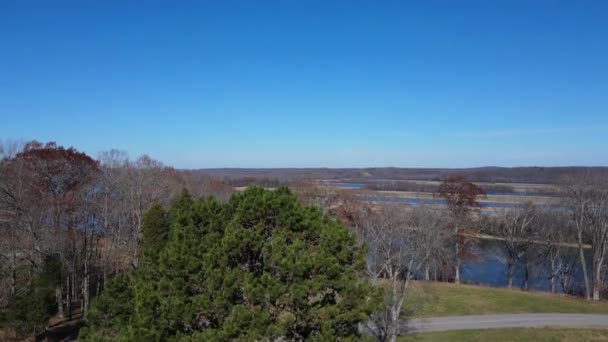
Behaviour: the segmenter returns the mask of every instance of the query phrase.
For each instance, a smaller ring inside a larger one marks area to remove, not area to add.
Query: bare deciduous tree
[[[453,263],[451,256],[450,247],[451,235],[448,229],[449,223],[449,219],[443,209],[435,206],[422,204],[411,207],[411,227],[416,230],[416,234],[417,242],[425,249],[424,280],[430,280],[430,274],[432,270],[435,275],[444,265]]]
[[[126,263],[136,267],[138,258],[137,254],[140,238],[143,214],[154,204],[167,205],[186,185],[177,172],[173,169],[145,155],[140,157],[135,161],[130,161],[124,152],[113,150],[100,154],[102,171],[104,224],[107,263],[115,263],[115,268],[122,268]],[[119,254],[115,254],[118,247],[122,250]],[[120,255],[120,259],[115,258]],[[114,258],[111,262],[110,258]]]
[[[338,197],[338,193],[337,189],[330,187],[323,183],[318,181],[307,179],[296,179],[291,183],[291,187],[302,203],[306,205],[317,207],[325,213],[329,213],[339,200]]]
[[[446,244],[444,222],[438,212],[426,207],[413,209],[397,205],[385,205],[369,213],[365,219],[360,232],[362,238],[368,246],[368,273],[374,283],[387,289],[385,309],[372,316],[373,326],[370,330],[382,341],[395,341],[402,329],[401,316],[408,290],[410,281],[435,253],[444,253]]]
[[[567,274],[569,270],[569,259],[567,242],[574,240],[570,223],[567,217],[561,212],[544,210],[542,208],[538,208],[535,216],[533,237],[539,242],[540,252],[547,260],[549,266],[546,270],[550,285],[550,292],[556,293],[557,278],[567,278]],[[567,286],[562,286],[563,291],[567,291]]]
[[[5,303],[7,295],[14,293],[17,286],[27,287],[41,269],[42,261],[49,256],[57,257],[61,262],[61,283],[56,290],[58,315],[71,317],[74,306],[86,310],[94,293],[99,291],[104,282],[106,275],[126,270],[131,265],[136,265],[139,229],[143,212],[154,203],[165,204],[183,188],[184,184],[176,171],[145,156],[131,163],[123,152],[113,151],[101,155],[101,163],[72,148],[64,148],[53,143],[30,142],[24,145],[1,145],[0,178],[0,256],[2,263],[2,289],[7,288],[6,293],[0,291],[0,304]]]
[[[608,246],[608,180],[604,177],[585,173],[569,180],[563,188],[567,198],[566,204],[569,206],[576,229],[578,247],[585,287],[585,295],[587,299],[599,300],[601,290],[603,286],[602,281],[602,272]],[[591,269],[592,277],[591,284],[588,274],[588,267],[583,247],[586,241],[591,244],[592,262]]]
[[[526,253],[530,247],[532,237],[531,232],[531,226],[536,214],[536,209],[534,205],[529,203],[523,203],[521,207],[516,208],[496,209],[493,215],[482,219],[484,225],[486,225],[486,229],[494,235],[500,237],[498,244],[506,258],[505,263],[507,266],[507,279],[508,287],[512,289],[513,283],[513,276],[516,265],[526,256]]]

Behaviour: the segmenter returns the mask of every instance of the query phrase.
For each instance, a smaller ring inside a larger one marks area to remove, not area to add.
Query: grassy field
[[[608,341],[608,329],[563,329],[541,328],[536,329],[530,328],[519,328],[517,329],[502,329],[468,330],[443,332],[425,333],[405,336],[401,336],[398,340],[400,342],[411,342],[418,341],[422,342],[443,341],[449,341],[453,342],[464,341],[496,341],[500,342],[513,341]]]
[[[608,302],[592,303],[579,299],[543,293],[468,285],[457,285],[448,283],[420,282],[413,282],[411,293],[411,297],[407,300],[409,309],[413,311],[415,317],[433,317],[459,315],[486,314],[511,313],[608,313]]]

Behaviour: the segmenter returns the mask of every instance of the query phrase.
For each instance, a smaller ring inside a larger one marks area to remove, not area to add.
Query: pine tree
[[[141,253],[143,259],[156,259],[159,253],[164,247],[168,240],[169,232],[169,227],[167,214],[161,205],[153,205],[146,213],[142,219],[142,234]],[[148,262],[151,260],[143,260]]]
[[[134,300],[133,286],[131,276],[127,274],[116,276],[107,283],[102,293],[93,300],[91,307],[86,314],[86,320],[87,326],[81,329],[79,335],[79,339],[83,341],[116,341],[120,333],[126,329],[133,314]]]
[[[152,222],[165,222],[170,229],[166,242],[153,249],[158,252],[153,260],[148,252],[142,253],[142,261],[135,275],[135,309],[127,329],[123,330],[122,339],[132,341],[188,340],[193,341],[272,340],[276,339],[297,340],[347,340],[360,339],[357,325],[368,318],[375,307],[377,293],[364,276],[365,253],[345,227],[324,215],[316,209],[302,206],[286,187],[271,191],[253,187],[232,196],[228,203],[221,204],[212,198],[193,200],[184,192],[164,216],[157,208],[146,216]],[[142,250],[148,248],[147,241],[157,241],[144,233]]]
[[[145,215],[142,221],[142,236],[140,262],[139,266],[134,275],[134,305],[133,316],[127,329],[123,331],[123,339],[135,341],[152,341],[161,339],[154,320],[158,317],[160,309],[160,301],[158,287],[161,276],[159,272],[159,259],[169,240],[171,231],[169,219],[177,218],[182,212],[188,213],[192,204],[192,199],[188,191],[183,191],[173,203],[168,213],[159,205],[153,206]]]
[[[44,331],[50,317],[56,313],[57,309],[55,298],[55,289],[61,280],[61,264],[57,255],[45,256],[41,271],[31,282],[18,287],[17,292],[9,299],[9,303],[5,313],[5,324],[15,328],[18,334],[31,335],[37,335]]]

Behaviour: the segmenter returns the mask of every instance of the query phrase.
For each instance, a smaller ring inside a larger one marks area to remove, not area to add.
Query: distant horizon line
[[[317,170],[321,169],[332,170],[347,170],[370,169],[399,169],[422,170],[462,170],[485,169],[510,169],[539,168],[562,169],[588,169],[593,168],[608,169],[608,165],[595,165],[589,166],[581,165],[559,166],[528,165],[530,166],[484,166],[462,167],[411,167],[389,166],[352,167],[325,167],[321,166],[317,167],[212,167],[190,168],[182,168],[174,167],[175,169],[182,170],[262,170]]]

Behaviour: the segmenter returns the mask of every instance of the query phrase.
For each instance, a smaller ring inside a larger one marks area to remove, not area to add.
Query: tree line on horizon
[[[478,183],[510,183],[543,184],[551,185],[561,183],[563,179],[584,173],[599,177],[608,177],[608,167],[604,166],[591,167],[581,166],[547,167],[541,166],[495,167],[453,168],[376,167],[362,168],[225,168],[199,169],[190,171],[216,177],[228,182],[242,182],[247,179],[268,180],[285,184],[301,179],[320,179],[341,181],[357,183],[368,183],[372,186],[385,186],[377,180],[390,180],[400,185],[407,181],[433,181],[440,182],[449,176],[457,174],[464,176],[470,181]],[[416,187],[408,185],[410,189]],[[485,189],[489,192],[494,189]],[[497,188],[497,190],[509,190]]]

